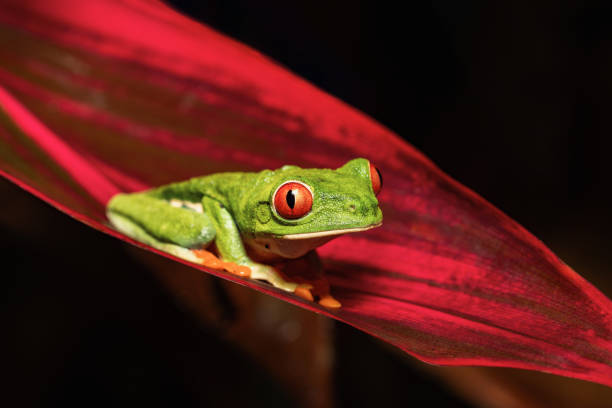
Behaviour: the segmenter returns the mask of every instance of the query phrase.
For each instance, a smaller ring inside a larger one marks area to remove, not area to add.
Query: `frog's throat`
[[[244,237],[245,244],[249,247],[251,253],[260,259],[265,260],[294,259],[299,257],[339,236],[350,233],[368,230],[382,225],[382,222],[364,227],[340,229],[307,233],[303,233],[282,235],[268,235],[248,236]]]
[[[305,233],[289,234],[280,236],[274,236],[275,239],[292,240],[300,240],[316,238],[328,237],[332,237],[345,234],[364,231],[381,226],[382,222],[370,225],[365,227],[361,227],[353,228],[324,231],[313,232]]]

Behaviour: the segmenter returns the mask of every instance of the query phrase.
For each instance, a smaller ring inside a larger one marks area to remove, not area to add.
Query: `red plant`
[[[386,184],[379,197],[384,215],[384,227],[365,233],[341,238],[320,249],[335,294],[344,306],[339,311],[328,310],[254,281],[244,280],[216,270],[198,268],[355,326],[394,345],[423,360],[436,364],[504,366],[537,370],[612,385],[612,308],[611,301],[567,266],[531,234],[473,192],[449,178],[420,153],[374,121],[301,80],[258,53],[156,2],[137,0],[26,2],[9,0],[0,5],[0,39],[12,46],[2,48],[1,87],[0,171],[5,177],[75,218],[95,228],[130,242],[108,225],[104,210],[107,200],[116,192],[138,190],[207,173],[280,167],[291,162],[307,167],[337,167],[353,157],[369,157],[383,172]]]

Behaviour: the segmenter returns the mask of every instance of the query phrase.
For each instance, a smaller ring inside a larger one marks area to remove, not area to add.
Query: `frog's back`
[[[229,207],[232,201],[241,195],[247,187],[254,183],[260,173],[240,172],[227,172],[197,177],[181,182],[173,183],[149,190],[146,194],[168,201],[175,199],[188,202],[199,203],[205,195]]]

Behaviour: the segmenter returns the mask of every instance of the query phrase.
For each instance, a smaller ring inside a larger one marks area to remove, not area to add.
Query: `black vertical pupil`
[[[286,199],[287,203],[290,208],[293,209],[295,205],[295,196],[292,189],[287,192]]]

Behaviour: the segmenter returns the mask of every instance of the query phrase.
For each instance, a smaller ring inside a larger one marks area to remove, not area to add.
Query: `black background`
[[[518,2],[430,1],[382,4],[378,2],[171,1],[178,9],[263,52],[324,90],[365,112],[420,149],[446,172],[479,193],[534,233],[574,268],[610,296],[612,292],[610,237],[612,196],[610,192],[612,111],[612,28],[609,2]],[[287,406],[297,403],[271,377],[249,359],[179,309],[172,298],[142,265],[125,256],[120,243],[66,217],[6,182],[1,182],[2,206],[3,290],[5,325],[10,352],[4,370],[12,378],[7,391],[25,406],[189,406],[247,404],[257,406]],[[338,406],[402,406],[425,400],[428,406],[468,406],[442,384],[413,368],[365,335],[342,325],[336,325],[335,345],[337,361],[333,384]],[[229,380],[237,372],[249,380],[238,386]]]

